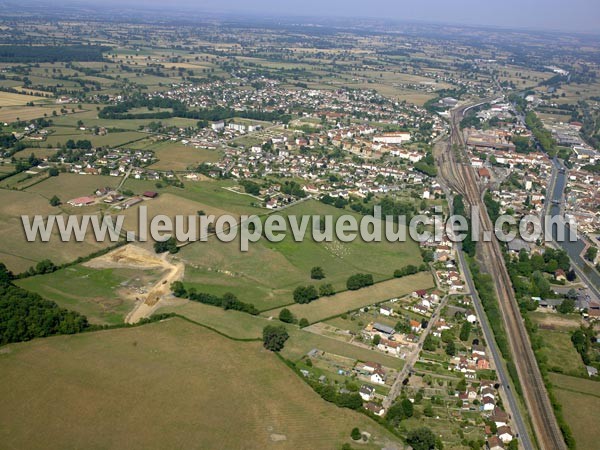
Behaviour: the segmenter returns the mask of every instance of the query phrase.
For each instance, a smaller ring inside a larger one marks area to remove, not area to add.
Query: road
[[[532,444],[527,428],[520,411],[517,400],[513,391],[510,387],[510,379],[503,364],[503,359],[497,347],[495,339],[486,316],[478,294],[476,289],[462,251],[459,247],[457,250],[460,268],[465,277],[469,289],[472,294],[473,303],[482,328],[483,333],[492,357],[498,378],[504,390],[503,394],[508,404],[507,411],[511,412],[511,419],[513,423],[513,430],[519,437],[520,443],[525,450],[532,450],[535,448]]]
[[[499,244],[494,235],[494,229],[482,199],[482,191],[471,164],[460,164],[457,158],[467,158],[464,152],[465,145],[459,124],[467,110],[474,105],[464,105],[453,110],[451,116],[451,135],[445,151],[437,157],[440,176],[444,179],[447,186],[464,196],[465,203],[471,211],[476,211],[479,220],[478,253],[486,273],[491,273],[510,348],[523,392],[523,396],[539,446],[543,449],[562,450],[566,448],[559,426],[554,416],[552,407],[525,328]],[[520,431],[521,438],[529,441],[530,449],[532,444],[523,427]],[[520,416],[515,422],[525,424]],[[518,408],[512,411],[517,416]],[[476,104],[486,103],[487,99]]]
[[[387,411],[394,402],[401,392],[404,380],[412,370],[417,360],[422,348],[425,339],[432,329],[439,316],[441,311],[447,303],[448,296],[444,296],[428,321],[428,324],[421,334],[418,342],[414,350],[406,357],[404,367],[399,371],[393,384],[388,394],[383,400],[382,405],[385,409]]]

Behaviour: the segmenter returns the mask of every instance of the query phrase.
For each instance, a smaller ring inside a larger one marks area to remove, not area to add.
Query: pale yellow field
[[[316,322],[365,306],[408,294],[416,290],[432,288],[434,284],[431,274],[427,272],[423,272],[410,276],[381,282],[369,287],[354,291],[345,291],[330,297],[324,297],[307,304],[297,304],[287,307],[297,318],[305,318],[312,323]],[[266,315],[277,317],[280,310],[267,311]]]
[[[50,259],[56,264],[69,262],[99,250],[110,243],[98,243],[90,237],[83,242],[62,242],[59,238],[58,232],[53,233],[49,242],[27,242],[21,219],[21,215],[33,216],[38,214],[45,217],[49,214],[61,214],[61,209],[50,206],[48,200],[40,195],[28,192],[1,189],[0,194],[0,262],[4,262],[10,270],[16,273],[20,273],[26,270],[31,266],[44,259]],[[80,209],[77,213],[83,213]]]
[[[27,104],[28,102],[32,102],[43,100],[47,100],[43,98],[35,96],[25,95],[7,92],[0,91],[0,106],[18,106]]]
[[[302,380],[271,352],[264,350],[260,342],[236,342],[180,319],[171,320],[135,328],[42,339],[6,347],[0,356],[0,396],[4,405],[0,410],[0,440],[3,449],[61,449],[86,447],[120,449],[140,448],[149,449],[301,449],[328,450],[337,449],[350,440],[350,432],[354,426],[371,434],[370,443],[360,444],[361,449],[399,448],[401,442],[374,421],[359,413],[325,402]]]
[[[19,105],[17,106],[8,106],[0,107],[0,121],[10,123],[19,120],[23,120],[25,121],[43,117],[52,117],[52,112],[55,111],[60,115],[61,106],[57,105],[39,106],[30,107]],[[31,99],[34,97],[28,97]]]

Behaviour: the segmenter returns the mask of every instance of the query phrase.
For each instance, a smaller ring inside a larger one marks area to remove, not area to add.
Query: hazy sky
[[[506,27],[579,31],[600,33],[600,0],[408,0],[230,0],[220,2],[201,0],[169,0],[124,0],[124,3],[159,4],[168,7],[172,5],[183,5],[205,11],[243,13],[251,12],[268,15],[282,15],[364,17],[383,18],[405,21],[420,21],[457,23],[475,25],[492,25]]]

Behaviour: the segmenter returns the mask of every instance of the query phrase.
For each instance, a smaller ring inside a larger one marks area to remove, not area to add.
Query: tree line
[[[202,121],[218,121],[236,117],[269,122],[277,121],[288,123],[291,119],[291,115],[287,114],[282,110],[270,112],[268,111],[240,111],[229,108],[221,107],[206,108],[197,110],[189,110],[185,104],[179,100],[167,98],[153,98],[137,97],[114,105],[110,105],[105,107],[99,111],[98,117],[102,119],[166,119],[176,117],[192,119]],[[147,107],[151,112],[143,113],[128,113],[130,109]],[[171,111],[151,111],[155,108],[173,109]]]
[[[193,301],[214,306],[221,307],[225,310],[235,310],[247,313],[252,315],[256,315],[260,312],[253,304],[242,302],[233,293],[225,293],[222,297],[207,293],[198,292],[193,288],[186,289],[182,282],[176,281],[171,284],[171,289],[174,295],[179,298],[186,298]]]
[[[35,338],[61,334],[74,334],[90,328],[87,318],[79,313],[61,308],[54,302],[44,299],[37,294],[29,292],[11,283],[14,277],[4,264],[0,263],[0,345],[9,343],[27,341]]]

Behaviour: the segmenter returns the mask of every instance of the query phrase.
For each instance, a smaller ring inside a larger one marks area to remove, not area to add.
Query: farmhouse
[[[95,198],[94,197],[84,196],[86,197],[81,197],[70,200],[66,202],[72,206],[78,207],[91,205],[95,202]]]
[[[497,433],[498,438],[505,444],[510,443],[513,439],[513,434],[509,426],[503,426],[498,428]]]
[[[488,439],[486,446],[488,450],[503,450],[504,446],[498,437],[494,436],[493,436]]]
[[[143,201],[142,198],[138,197],[133,197],[129,199],[122,204],[122,208],[127,209]]]
[[[421,329],[421,323],[417,321],[413,320],[411,320],[410,323],[411,331],[413,331],[415,333],[419,333]]]
[[[395,332],[394,328],[382,324],[377,322],[376,322],[372,325],[372,329],[380,332],[390,336],[394,334]]]

